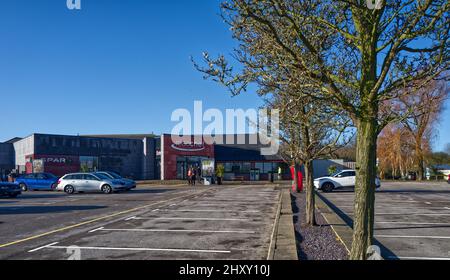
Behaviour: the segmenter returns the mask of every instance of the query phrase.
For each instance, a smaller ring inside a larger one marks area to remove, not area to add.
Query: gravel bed
[[[345,247],[337,238],[331,227],[327,223],[321,214],[316,209],[316,220],[319,226],[313,227],[306,225],[306,217],[305,213],[306,203],[306,193],[294,193],[291,195],[292,201],[292,206],[294,217],[294,223],[298,255],[300,260],[348,260],[348,253]]]

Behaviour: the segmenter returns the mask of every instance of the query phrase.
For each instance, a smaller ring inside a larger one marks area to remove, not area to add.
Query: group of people
[[[188,184],[195,187],[197,179],[200,183],[201,179],[201,168],[199,167],[194,167],[192,166],[188,168],[187,174]]]

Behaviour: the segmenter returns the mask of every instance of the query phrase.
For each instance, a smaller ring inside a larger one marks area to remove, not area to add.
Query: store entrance
[[[250,180],[253,181],[259,181],[260,179],[260,169],[251,169],[250,172]]]
[[[187,172],[190,167],[197,169],[203,167],[201,166],[202,160],[203,160],[209,159],[206,157],[177,157],[177,179],[180,180],[187,180]]]

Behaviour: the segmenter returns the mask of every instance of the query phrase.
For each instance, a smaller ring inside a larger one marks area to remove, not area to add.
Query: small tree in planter
[[[333,165],[328,168],[328,172],[330,176],[336,173],[337,171],[337,166]]]
[[[223,165],[224,164],[219,164],[218,166],[217,164],[216,173],[217,181],[218,185],[222,185],[222,178],[224,177],[225,169]]]

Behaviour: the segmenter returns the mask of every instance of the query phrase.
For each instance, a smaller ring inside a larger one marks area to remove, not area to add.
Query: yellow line
[[[156,202],[151,204],[135,208],[104,216],[80,223],[73,225],[61,228],[44,233],[33,236],[19,240],[4,244],[0,245],[0,248],[8,247],[9,246],[39,238],[45,236],[60,232],[79,227],[84,225],[93,223],[102,220],[121,215],[136,211],[150,207],[159,204],[191,196],[195,196],[203,193],[209,191],[207,190],[196,194],[192,194],[184,196],[177,197],[163,201]]]

